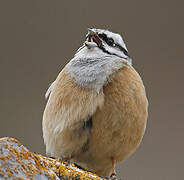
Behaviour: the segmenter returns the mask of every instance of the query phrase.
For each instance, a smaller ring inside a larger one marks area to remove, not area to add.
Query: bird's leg
[[[112,173],[110,177],[111,180],[117,180],[117,177],[115,169],[116,162],[114,158],[112,156],[111,160],[112,158]]]
[[[59,160],[61,163],[64,162],[68,164],[70,164],[70,162],[72,158],[73,157],[65,158],[61,156],[58,158],[51,156],[48,157],[54,159],[59,159]]]
[[[68,166],[71,162],[72,156],[66,158],[61,156],[60,156],[59,160],[62,162],[66,163]]]
[[[116,163],[114,158],[112,158],[112,174],[116,174],[115,167]]]

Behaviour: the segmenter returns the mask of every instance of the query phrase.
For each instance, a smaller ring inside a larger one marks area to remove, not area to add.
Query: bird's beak
[[[89,49],[93,47],[99,46],[97,47],[102,47],[102,42],[98,35],[95,31],[95,30],[88,28],[88,33],[86,39],[85,44],[87,47]]]
[[[97,33],[93,30],[94,29],[89,28],[88,29],[88,34],[93,35]]]

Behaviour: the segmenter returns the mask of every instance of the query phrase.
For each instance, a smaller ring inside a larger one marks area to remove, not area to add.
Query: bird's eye
[[[114,44],[114,40],[112,38],[108,38],[107,43],[108,45],[113,46]]]
[[[114,40],[112,38],[108,38],[106,34],[99,34],[97,35],[109,45],[112,46],[114,46]]]
[[[107,36],[104,34],[98,34],[98,35],[102,40],[106,41],[107,40]]]

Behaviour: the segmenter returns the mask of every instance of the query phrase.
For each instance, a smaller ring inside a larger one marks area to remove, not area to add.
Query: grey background
[[[146,134],[140,147],[135,154],[124,163],[118,166],[118,174],[126,180],[182,180],[184,177],[184,156],[183,158],[184,146],[183,135],[184,121],[183,115],[184,109],[183,95],[184,89],[183,76],[184,54],[184,1],[159,0],[125,1],[116,0],[112,1],[80,0],[72,1],[50,0],[1,0],[0,3],[0,137],[7,136],[15,137],[19,140],[32,151],[44,154],[45,148],[43,143],[41,125],[42,115],[46,102],[44,98],[44,94],[50,82],[52,82],[62,68],[73,56],[75,52],[81,45],[83,41],[88,27],[106,28],[122,34],[125,40],[133,61],[134,66],[141,75],[145,84],[150,105],[149,108],[149,119]]]

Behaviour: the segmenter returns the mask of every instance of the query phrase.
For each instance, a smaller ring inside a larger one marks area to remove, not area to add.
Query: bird
[[[104,177],[110,177],[116,174],[116,164],[123,162],[134,152],[141,143],[146,127],[148,115],[148,102],[144,85],[142,79],[138,73],[134,68],[125,43],[121,35],[105,29],[89,28],[86,35],[84,43],[76,52],[73,58],[68,62],[48,89],[46,95],[48,99],[43,115],[42,126],[44,142],[46,146],[46,153],[52,157],[60,158],[61,157],[67,160],[70,160],[85,169]]]

